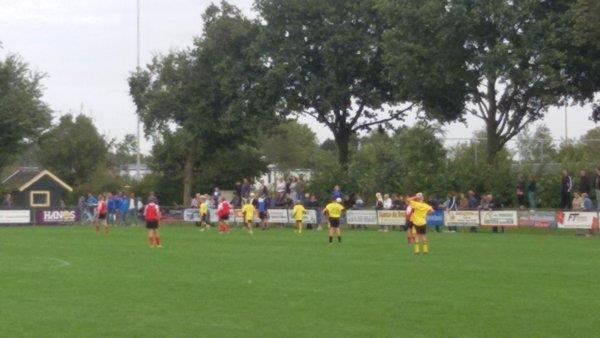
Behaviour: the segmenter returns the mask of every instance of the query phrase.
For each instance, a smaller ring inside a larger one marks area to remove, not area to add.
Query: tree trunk
[[[190,206],[192,191],[193,178],[193,174],[194,158],[192,150],[188,150],[188,153],[186,154],[186,158],[184,166],[183,181],[183,203],[184,207]]]
[[[498,123],[496,119],[497,110],[496,93],[495,87],[496,83],[496,79],[495,76],[488,76],[487,94],[488,108],[486,123],[487,151],[487,162],[491,165],[495,164],[496,160],[496,156],[500,149],[500,139],[498,133]]]
[[[335,135],[335,140],[337,145],[338,151],[338,161],[343,171],[347,173],[349,162],[349,155],[350,131],[338,131]]]
[[[487,160],[488,164],[493,165],[496,161],[496,157],[501,148],[500,143],[499,135],[497,133],[496,127],[495,123],[488,122],[486,127],[487,131]]]

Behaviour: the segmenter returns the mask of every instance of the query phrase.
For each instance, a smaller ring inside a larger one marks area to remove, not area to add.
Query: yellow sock
[[[423,251],[424,253],[428,253],[429,252],[428,248],[428,244],[424,243],[426,244],[423,244]]]
[[[414,252],[415,254],[419,254],[419,245],[420,244],[416,243],[414,245]]]

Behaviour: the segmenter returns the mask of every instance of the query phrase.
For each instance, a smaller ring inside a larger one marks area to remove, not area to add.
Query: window
[[[31,207],[49,207],[50,205],[50,192],[48,191],[31,191],[30,194],[30,203]]]

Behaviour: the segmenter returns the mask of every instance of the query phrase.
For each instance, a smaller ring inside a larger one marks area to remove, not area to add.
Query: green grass
[[[310,231],[296,236],[290,229],[258,231],[252,237],[237,228],[229,235],[219,235],[214,229],[203,233],[190,226],[164,226],[161,230],[164,249],[149,249],[144,228],[116,228],[108,235],[97,235],[88,227],[28,227],[0,228],[0,336],[5,337],[29,336],[34,337],[317,337],[546,337],[554,336],[585,337],[600,335],[600,240],[596,237],[587,238],[544,231],[498,234],[484,233],[430,234],[430,256],[413,256],[401,232],[345,231],[342,245],[327,246],[325,232]]]

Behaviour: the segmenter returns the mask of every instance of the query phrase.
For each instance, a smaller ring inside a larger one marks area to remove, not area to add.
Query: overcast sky
[[[0,39],[4,47],[0,50],[0,58],[10,52],[20,54],[33,68],[46,73],[44,99],[56,113],[56,117],[71,112],[79,113],[83,104],[83,113],[92,117],[101,132],[109,137],[121,137],[136,130],[135,108],[128,94],[127,78],[136,65],[136,0],[0,0]],[[202,0],[141,0],[141,61],[144,66],[155,54],[183,48],[190,45],[193,37],[201,34],[201,14],[211,1]],[[594,126],[589,120],[590,107],[570,107],[568,111],[568,137],[579,137]],[[474,131],[482,129],[483,125],[478,119],[469,116],[467,125],[453,124],[446,127],[446,137],[453,138],[470,137]],[[555,138],[565,137],[564,108],[551,110],[543,121],[551,130]],[[332,136],[330,132],[315,121],[303,119],[317,134],[320,142]],[[252,11],[252,0],[229,0],[250,16],[256,15]],[[149,149],[150,144],[144,140],[141,147],[146,153]],[[413,124],[415,119],[408,118],[406,123]]]

